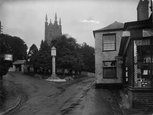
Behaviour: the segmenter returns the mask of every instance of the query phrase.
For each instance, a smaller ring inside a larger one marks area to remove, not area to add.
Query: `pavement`
[[[117,100],[120,107],[124,115],[153,115],[153,111],[142,111],[131,108],[130,104],[128,100],[128,95],[122,90],[117,90],[115,91],[114,89],[113,93],[116,99]]]
[[[144,111],[140,111],[132,109],[128,101],[128,96],[122,91],[124,90],[113,90],[113,91],[101,89],[97,91],[101,93],[97,93],[97,96],[96,101],[100,103],[100,100],[103,99],[104,99],[104,97],[107,93],[107,97],[105,97],[105,99],[106,100],[111,104],[112,108],[114,113],[111,113],[117,115],[153,115],[153,112]],[[17,109],[22,101],[22,96],[21,94],[14,85],[9,82],[5,82],[4,85],[8,93],[6,102],[5,103],[0,109],[0,115],[5,115],[12,112]],[[90,103],[88,106],[88,111],[91,111],[90,107],[91,109],[92,107],[92,111],[98,112],[96,108],[94,103]],[[96,91],[92,90],[91,90],[88,95],[92,96],[92,94]],[[101,104],[100,108],[98,105],[99,111],[101,107],[102,106],[106,106],[105,105],[101,105],[103,103],[99,104],[100,106]],[[73,113],[69,115],[73,115]],[[96,109],[93,109],[94,108]]]

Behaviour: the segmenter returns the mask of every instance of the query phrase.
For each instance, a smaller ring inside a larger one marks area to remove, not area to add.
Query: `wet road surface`
[[[12,113],[10,114],[13,115],[124,115],[111,91],[102,89],[95,89],[93,84],[94,82],[94,78],[90,77],[80,79],[68,82],[59,83],[51,82],[34,78],[31,77],[20,73],[8,73],[10,74],[6,75],[4,79],[9,81],[15,84],[18,89],[23,93],[24,97],[24,98],[19,108]]]

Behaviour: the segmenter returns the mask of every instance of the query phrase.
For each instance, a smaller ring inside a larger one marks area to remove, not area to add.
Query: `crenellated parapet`
[[[53,24],[50,18],[50,22],[48,24],[48,18],[46,14],[45,25],[45,41],[50,45],[52,40],[56,38],[57,38],[57,37],[62,35],[62,31],[61,18],[59,18],[59,23],[57,19],[57,15],[55,12],[55,20]]]

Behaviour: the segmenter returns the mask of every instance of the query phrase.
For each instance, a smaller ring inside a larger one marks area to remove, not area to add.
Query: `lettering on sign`
[[[135,42],[137,46],[148,45],[150,45],[150,40],[149,39],[147,40],[136,40]]]

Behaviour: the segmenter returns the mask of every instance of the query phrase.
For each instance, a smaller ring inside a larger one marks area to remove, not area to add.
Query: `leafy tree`
[[[85,43],[83,43],[80,49],[80,53],[81,53],[83,57],[83,61],[85,65],[84,70],[87,71],[91,72],[95,72],[95,59],[94,52],[94,48],[90,46]]]
[[[39,69],[40,70],[45,74],[51,67],[51,48],[53,46],[57,47],[56,48],[57,54],[56,59],[56,63],[57,69],[59,69],[63,70],[63,75],[66,68],[67,71],[68,69],[71,74],[72,70],[75,70],[76,72],[77,73],[83,71],[83,70],[86,71],[94,72],[95,64],[94,52],[94,48],[90,46],[85,43],[81,45],[77,44],[76,40],[74,38],[64,35],[55,39],[51,42],[51,47],[50,46],[49,47],[47,43],[42,40],[41,43],[40,48],[38,52],[34,57],[36,57],[34,61],[34,65],[37,70]]]
[[[17,37],[13,36],[15,37],[9,36],[11,35],[0,34],[0,39],[2,40],[1,44],[4,44],[7,49],[8,50],[6,50],[2,53],[8,53],[8,52],[12,54],[13,54],[13,61],[19,60],[26,59],[27,53],[27,45],[25,43],[21,38]]]
[[[83,61],[83,56],[80,54],[78,54],[76,58],[75,64],[74,67],[75,72],[78,73],[79,72],[80,74],[83,69],[84,69],[85,65]]]
[[[84,66],[81,55],[80,54],[78,51],[79,51],[79,46],[80,48],[79,44],[77,44],[75,39],[71,37],[66,37],[68,36],[64,35],[52,41],[52,45],[54,45],[56,47],[57,51],[57,68],[62,69],[64,73],[65,68],[66,69],[69,70],[71,72],[72,70],[81,71],[81,70],[83,67]]]
[[[35,62],[37,57],[38,51],[38,49],[36,45],[34,43],[30,48],[28,53],[27,60],[27,65],[35,67],[34,68],[35,72],[36,72]]]
[[[25,59],[27,54],[26,52],[27,50],[27,46],[23,40],[18,37],[13,37],[9,35],[1,34],[0,35],[0,79],[2,79],[2,76],[6,74],[7,73],[9,68],[12,64],[12,62],[8,61],[4,61],[4,54],[11,54],[13,55],[13,59],[14,61],[20,59]]]
[[[45,42],[42,40],[41,43],[40,48],[36,56],[37,57],[35,61],[35,64],[34,65],[36,69],[44,73],[44,74],[48,72],[47,71],[51,69],[51,49],[49,45]]]

